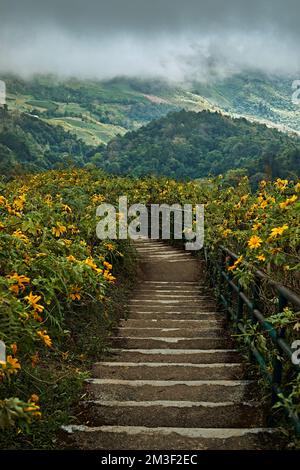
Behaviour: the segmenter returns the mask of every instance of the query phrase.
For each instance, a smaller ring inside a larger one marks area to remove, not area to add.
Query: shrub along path
[[[111,354],[108,361],[95,363],[93,378],[88,380],[88,397],[84,404],[86,412],[83,425],[71,425],[64,428],[72,447],[84,449],[194,449],[272,449],[280,447],[277,430],[267,427],[264,403],[252,399],[259,396],[254,382],[247,379],[246,366],[226,331],[223,315],[217,311],[214,297],[205,283],[201,263],[189,253],[167,245],[160,241],[139,240],[136,245],[140,258],[139,282],[129,303],[129,320],[123,320],[111,341]]]

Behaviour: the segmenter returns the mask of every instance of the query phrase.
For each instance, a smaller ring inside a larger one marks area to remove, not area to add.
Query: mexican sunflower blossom
[[[12,286],[11,284],[10,289],[14,294],[18,295],[21,290],[22,293],[25,289],[26,285],[28,285],[30,282],[30,278],[27,278],[29,277],[23,275],[19,275],[16,273],[7,276],[7,279],[12,282]]]
[[[18,210],[21,211],[23,210],[25,203],[26,198],[25,194],[24,194],[14,199],[13,203],[13,207]]]
[[[6,359],[6,363],[5,364],[1,364],[2,369],[4,369],[6,370],[8,374],[16,374],[21,368],[21,366],[17,358],[14,358],[10,355],[8,355]]]
[[[17,231],[14,231],[12,235],[22,241],[26,244],[29,243],[29,240],[27,236],[20,230],[15,230]]]
[[[248,242],[248,247],[253,250],[254,249],[256,249],[260,247],[262,243],[262,239],[258,236],[255,235],[251,237]]]
[[[41,330],[37,331],[37,334],[47,347],[51,347],[52,345],[52,341],[50,337],[47,333],[47,330]]]
[[[236,270],[240,264],[243,260],[243,256],[240,256],[235,262],[232,266],[230,266],[227,268],[229,272]]]
[[[77,286],[74,286],[72,289],[71,293],[69,294],[69,298],[74,301],[77,300],[79,301],[81,298],[81,292],[80,294],[81,288]]]
[[[278,178],[275,183],[276,188],[280,190],[280,191],[284,191],[287,187],[289,183],[289,181],[287,180],[285,180]]]
[[[293,195],[293,196],[287,199],[283,202],[279,204],[279,205],[281,209],[285,209],[290,206],[295,202],[298,200],[298,196],[297,195]]]
[[[88,258],[84,261],[84,265],[85,264],[91,268],[95,271],[100,274],[101,272],[102,274],[103,270],[99,268],[98,267],[94,261],[93,258],[90,257]]]
[[[35,295],[31,292],[29,292],[31,293],[27,296],[25,298],[30,306],[34,309],[34,311],[39,313],[43,312],[44,308],[45,307],[40,304],[38,304],[38,302],[41,298],[41,296]]]
[[[286,225],[284,225],[280,227],[273,228],[271,231],[270,238],[276,238],[282,235],[287,229],[288,231],[289,226],[285,224]]]
[[[67,231],[67,228],[63,225],[60,223],[58,221],[54,227],[53,226],[51,231],[54,236],[58,238],[62,235]]]

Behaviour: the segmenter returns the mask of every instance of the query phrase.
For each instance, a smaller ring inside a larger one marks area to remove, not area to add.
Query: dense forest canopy
[[[45,170],[52,168],[64,167],[73,164],[79,167],[84,165],[86,161],[87,146],[73,135],[59,126],[53,126],[36,117],[29,115],[25,113],[11,112],[6,111],[0,108],[0,174],[12,176],[26,172]]]
[[[260,124],[250,122],[245,119],[233,119],[222,114],[205,111],[199,113],[183,111],[172,113],[137,130],[112,139],[108,144],[95,147],[86,144],[75,135],[61,127],[52,125],[37,116],[15,111],[5,111],[2,107],[0,118],[0,173],[11,176],[22,173],[64,167],[71,165],[79,167],[87,166],[97,166],[112,174],[129,174],[137,177],[152,174],[181,179],[192,179],[227,173],[231,170],[240,170],[249,174],[254,183],[263,178],[287,177],[292,178],[300,174],[300,139],[295,135],[288,135]]]
[[[272,178],[281,177],[293,177],[300,173],[300,137],[285,134],[260,124],[250,122],[245,119],[233,119],[222,114],[205,111],[198,113],[181,110],[155,121],[136,131],[114,139],[105,147],[99,147],[90,156],[90,160],[107,171],[116,174],[130,174],[137,177],[149,174],[162,175],[181,179],[190,178],[200,178],[225,173],[230,170],[237,169],[243,169],[251,176],[253,181],[266,177]]]

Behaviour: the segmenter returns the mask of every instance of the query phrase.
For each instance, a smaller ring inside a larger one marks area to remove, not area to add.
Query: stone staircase
[[[72,446],[76,448],[105,450],[126,449],[171,449],[175,450],[250,449],[273,449],[279,447],[278,431],[266,426],[265,406],[260,401],[256,384],[247,378],[246,366],[226,331],[224,316],[216,311],[215,300],[201,276],[201,265],[191,254],[157,241],[139,240],[135,244],[140,257],[140,280],[132,297],[129,301],[130,318],[121,322],[115,336],[111,340],[111,354],[107,361],[95,363],[93,378],[88,380],[88,399],[84,402],[85,416],[84,424],[64,427]]]

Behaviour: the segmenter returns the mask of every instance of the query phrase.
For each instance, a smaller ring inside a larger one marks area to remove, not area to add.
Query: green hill
[[[300,107],[292,103],[292,78],[271,76],[255,73],[237,74],[226,79],[210,81],[209,83],[194,83],[187,85],[174,85],[161,80],[148,79],[118,78],[107,81],[85,80],[71,79],[63,81],[53,76],[39,76],[27,81],[13,76],[0,77],[6,81],[8,96],[7,102],[10,109],[35,115],[52,125],[58,125],[74,134],[88,145],[97,146],[101,143],[105,144],[118,135],[123,135],[128,131],[136,130],[140,127],[173,111],[185,110],[198,112],[204,110],[220,111],[232,117],[243,116],[283,130],[294,130],[300,132]]]
[[[89,155],[89,159],[109,172],[117,174],[130,174],[136,176],[142,176],[148,174],[162,175],[178,178],[201,178],[226,172],[233,169],[243,169],[251,175],[253,181],[266,177],[288,176],[292,177],[300,173],[300,140],[298,136],[290,136],[260,124],[250,122],[245,119],[233,119],[222,114],[205,111],[199,113],[180,111],[169,115],[151,123],[137,131],[128,133],[122,137],[115,138],[105,147],[101,147],[95,150]]]
[[[86,162],[86,155],[89,149],[82,141],[78,140],[76,136],[66,131],[60,126],[53,126],[36,117],[15,111],[13,112],[8,112],[0,108],[0,174],[12,176],[22,173],[48,169],[62,167],[72,163],[77,166],[83,166]]]

